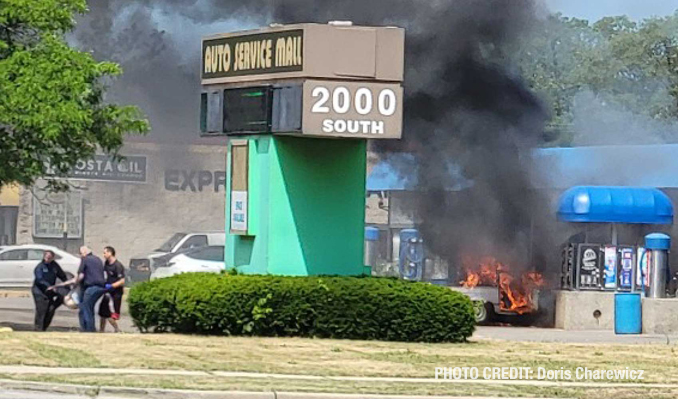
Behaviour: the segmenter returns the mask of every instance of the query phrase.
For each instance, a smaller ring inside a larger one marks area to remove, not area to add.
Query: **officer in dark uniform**
[[[59,288],[61,284],[57,287],[56,282],[57,278],[63,282],[68,281],[68,278],[58,263],[54,260],[55,254],[50,250],[46,250],[43,255],[43,261],[35,267],[34,274],[35,278],[32,290],[35,303],[35,319],[34,323],[36,331],[46,331],[52,321],[55,311],[63,302],[63,294]]]

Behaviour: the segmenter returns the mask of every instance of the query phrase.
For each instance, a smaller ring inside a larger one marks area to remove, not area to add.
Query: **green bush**
[[[136,324],[142,331],[188,333],[218,335],[284,336],[436,342],[462,342],[472,335],[475,325],[471,301],[464,295],[444,287],[389,278],[353,277],[304,277],[256,276],[196,273],[189,273],[139,284],[131,289],[128,301],[130,312]]]

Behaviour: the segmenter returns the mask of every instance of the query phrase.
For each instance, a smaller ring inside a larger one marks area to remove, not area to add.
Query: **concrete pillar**
[[[674,334],[678,333],[678,299],[674,298],[643,298],[642,303],[642,332],[648,334]]]

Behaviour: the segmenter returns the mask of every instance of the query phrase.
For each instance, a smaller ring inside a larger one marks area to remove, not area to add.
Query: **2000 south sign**
[[[355,137],[375,139],[390,138],[400,138],[402,127],[402,87],[397,84],[346,82],[306,81],[304,85],[304,107],[303,128],[304,134],[323,136],[348,137]]]

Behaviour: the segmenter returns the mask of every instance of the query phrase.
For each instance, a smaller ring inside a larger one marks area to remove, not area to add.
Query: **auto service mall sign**
[[[303,30],[296,29],[283,31],[219,38],[203,41],[202,50],[202,79],[212,79],[271,73],[302,71],[303,67]]]
[[[404,57],[404,30],[400,28],[354,26],[347,24],[299,24],[211,36],[203,39],[201,72],[203,91],[223,99],[214,103],[223,107],[224,114],[237,114],[246,116],[258,109],[270,108],[269,130],[261,129],[255,133],[287,134],[311,137],[361,138],[368,139],[399,139],[402,133]],[[225,90],[255,87],[262,93],[260,102],[245,111],[244,104],[251,104],[254,100],[222,95]],[[265,125],[266,116],[263,112],[256,121],[259,126]],[[275,126],[282,126],[286,129],[275,130]]]

